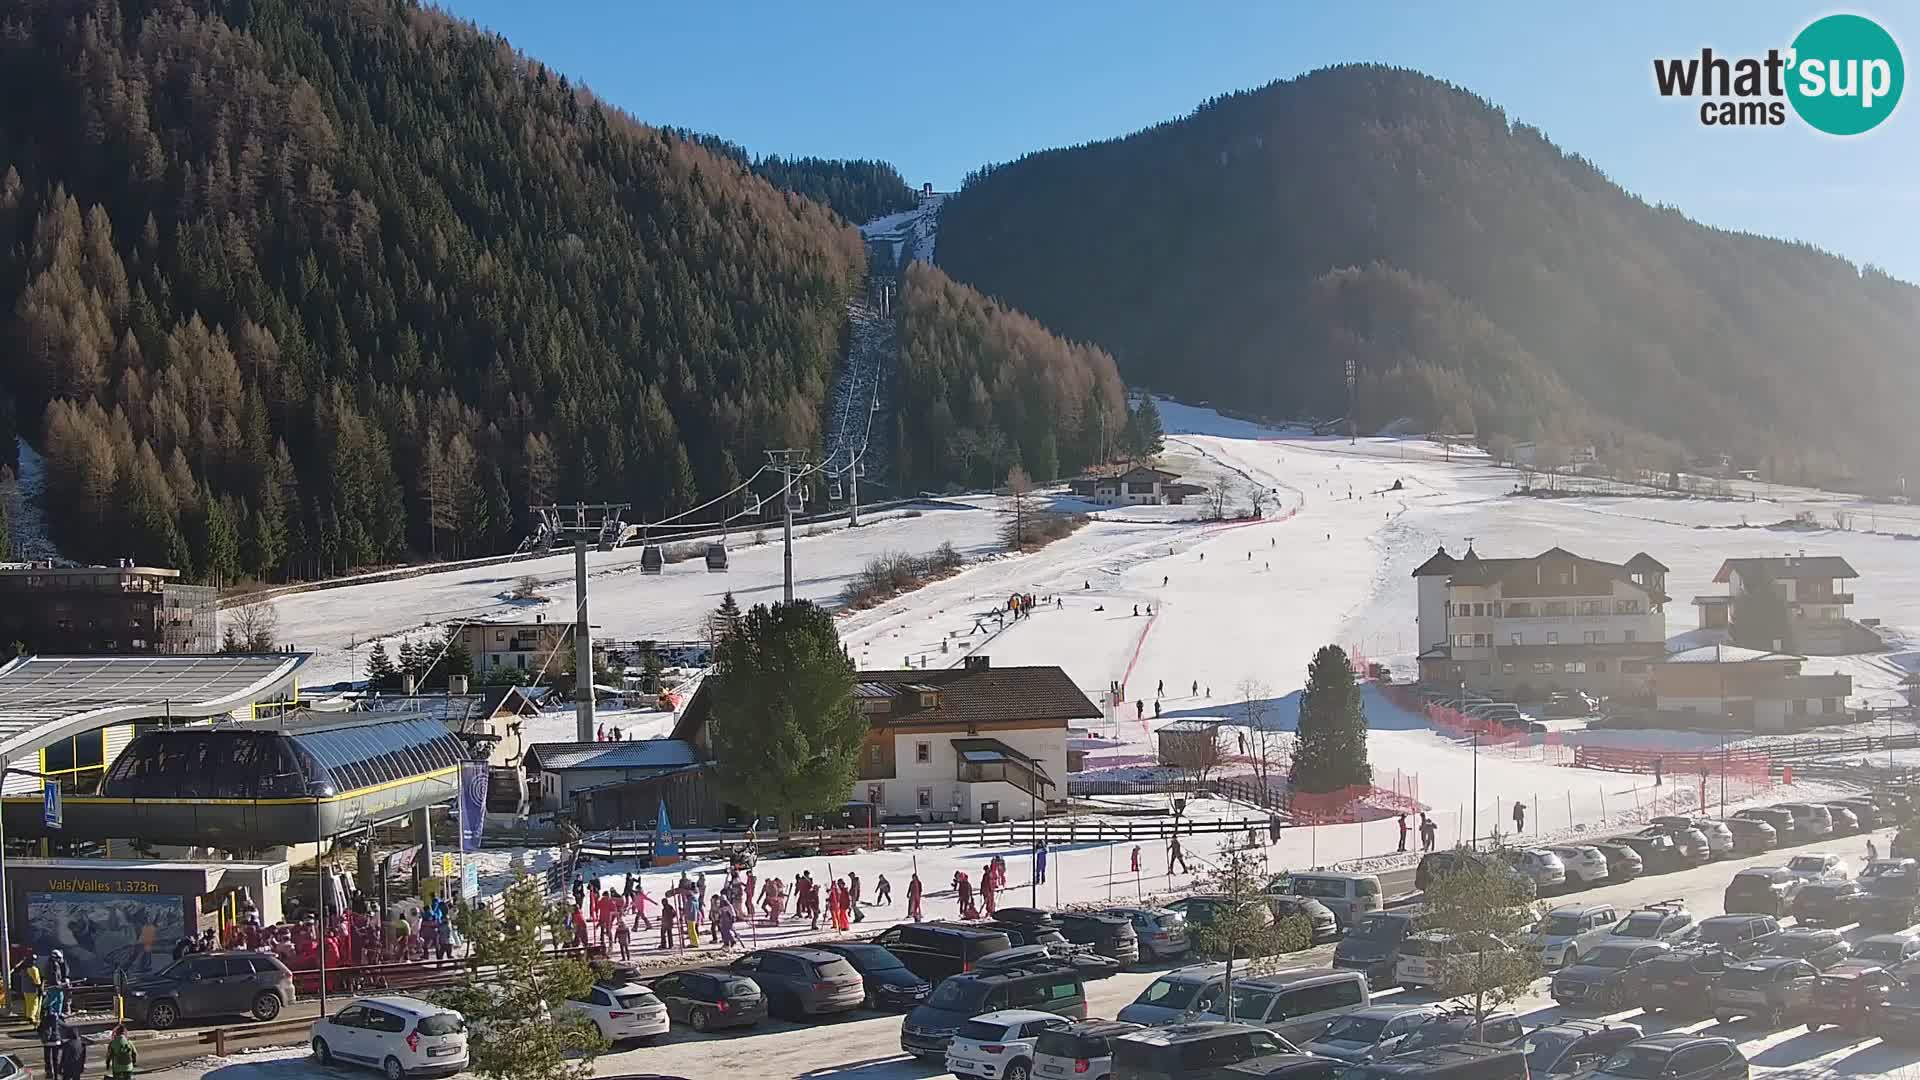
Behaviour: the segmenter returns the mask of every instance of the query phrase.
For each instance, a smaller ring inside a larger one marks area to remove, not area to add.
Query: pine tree
[[[1032,475],[1034,479],[1040,482],[1051,482],[1059,477],[1060,466],[1057,440],[1053,432],[1048,430],[1042,437],[1036,452]]]
[[[433,676],[437,685],[446,685],[446,680],[452,676],[473,676],[474,669],[472,657],[458,628],[454,627],[448,631],[440,657]]]
[[[708,620],[707,630],[709,639],[716,647],[738,629],[742,618],[741,610],[731,591],[724,593],[722,602]]]
[[[473,542],[485,553],[491,554],[501,550],[510,534],[515,520],[509,496],[498,465],[489,461],[482,470],[480,512],[477,516],[476,531]]]
[[[1329,792],[1370,783],[1372,777],[1367,758],[1367,723],[1361,694],[1347,655],[1338,645],[1327,645],[1318,650],[1309,666],[1307,684],[1299,699],[1296,734],[1289,781],[1294,791],[1314,793]]]
[[[1150,457],[1160,454],[1164,448],[1164,432],[1158,408],[1152,393],[1143,394],[1140,405],[1130,414],[1127,433],[1129,449],[1138,457]]]
[[[196,515],[196,543],[200,556],[198,567],[201,579],[213,584],[230,585],[240,578],[240,548],[238,534],[231,515],[223,500],[214,494],[210,487],[203,487]]]
[[[10,525],[7,506],[4,498],[0,498],[0,560],[11,559],[12,545],[10,531]]]
[[[411,638],[404,639],[400,645],[398,667],[400,674],[413,676],[417,687],[419,678],[423,670],[425,658],[421,657]]]
[[[647,692],[656,693],[660,690],[660,680],[664,669],[654,641],[644,640],[639,643],[639,656],[643,674],[642,689]]]
[[[856,777],[869,723],[853,699],[854,668],[841,649],[833,616],[808,601],[773,606],[756,605],[720,643],[708,688],[714,699],[709,726],[721,796],[756,815],[774,813],[790,826],[800,814],[840,806]]]
[[[469,1048],[475,1073],[490,1080],[585,1080],[593,1073],[593,1055],[605,1047],[592,1023],[568,1007],[568,1001],[583,998],[595,979],[585,959],[553,957],[546,942],[570,939],[564,906],[547,901],[541,882],[521,872],[505,891],[499,911],[488,905],[456,905],[455,925],[471,946],[466,983],[443,992],[446,1004],[459,1010],[470,1025]]]
[[[371,650],[366,671],[371,688],[378,690],[391,689],[399,684],[399,672],[389,657],[383,642],[376,641]]]
[[[1743,589],[1732,606],[1730,636],[1737,644],[1758,650],[1792,652],[1796,649],[1790,610],[1783,593],[1769,570],[1761,566],[1750,575],[1743,575]]]

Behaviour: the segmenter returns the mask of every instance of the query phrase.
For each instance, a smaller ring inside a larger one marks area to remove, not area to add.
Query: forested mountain
[[[1034,320],[987,299],[924,262],[909,263],[901,282],[901,367],[896,391],[894,467],[901,489],[929,488],[946,476],[968,486],[998,486],[1012,464],[1021,463],[1035,480],[1051,480],[1103,459],[1102,448],[1116,445],[1127,419],[1124,394],[1111,356],[1095,347],[1063,342]]]
[[[1357,363],[1362,428],[1410,415],[1434,427],[1599,444],[1604,452],[1664,469],[1679,452],[1728,452],[1788,479],[1849,472],[1885,487],[1920,464],[1920,429],[1909,417],[1919,384],[1920,290],[1803,245],[1712,229],[1628,195],[1592,165],[1469,93],[1409,71],[1354,65],[1209,101],[1190,116],[1115,140],[1036,154],[976,173],[942,208],[939,262],[948,273],[1027,312],[1057,332],[1110,349],[1128,380],[1274,415],[1344,415],[1346,361]]]
[[[668,127],[670,133],[698,143],[736,161],[776,186],[825,204],[850,223],[859,224],[914,206],[917,198],[893,165],[882,161],[829,159],[815,157],[783,158],[773,155],[754,158],[744,147],[715,135]]]
[[[553,499],[632,501],[634,519],[657,518],[730,489],[769,446],[819,447],[822,408],[846,334],[846,305],[866,270],[859,235],[826,207],[774,185],[819,195],[855,218],[899,203],[907,191],[891,168],[871,163],[743,161],[630,119],[491,35],[401,0],[17,0],[0,12],[0,464],[11,458],[16,429],[46,453],[55,539],[74,558],[133,557],[216,579],[308,577],[407,557],[500,551],[527,531],[526,504]]]

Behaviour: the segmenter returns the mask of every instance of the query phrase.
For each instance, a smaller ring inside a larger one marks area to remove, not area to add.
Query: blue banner
[[[485,762],[469,761],[460,763],[458,807],[462,852],[474,852],[480,850],[485,821],[488,781],[488,770]]]

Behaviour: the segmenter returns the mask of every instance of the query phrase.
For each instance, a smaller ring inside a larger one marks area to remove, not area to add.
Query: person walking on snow
[[[864,921],[864,913],[860,910],[861,886],[856,872],[850,871],[848,877],[849,886],[848,893],[848,906],[853,922]]]
[[[922,905],[924,888],[916,872],[911,875],[907,890],[907,912],[909,921],[918,922],[922,920]]]
[[[1870,837],[1866,840],[1867,861],[1870,863],[1877,860],[1879,856],[1877,848],[1872,838]]]
[[[128,1036],[124,1022],[114,1027],[107,1051],[107,1063],[108,1075],[111,1080],[131,1080],[134,1068],[138,1061],[137,1049]]]
[[[1043,838],[1036,846],[1034,854],[1035,872],[1035,884],[1042,884],[1046,883],[1048,855],[1048,845]]]
[[[1155,707],[1155,712],[1156,718],[1161,718],[1161,702],[1156,698]]]
[[[1177,862],[1180,873],[1190,873],[1178,835],[1171,838],[1168,852],[1169,866],[1168,871],[1170,877]]]
[[[885,875],[881,874],[877,877],[874,901],[875,905],[882,907],[891,903],[891,885]]]
[[[996,913],[996,901],[995,896],[997,887],[993,868],[990,866],[982,871],[980,890],[985,914],[988,919],[994,918]]]
[[[952,883],[957,895],[960,914],[963,920],[972,920],[979,918],[979,912],[974,902],[971,881],[963,870],[956,870]]]
[[[1190,696],[1194,696],[1197,697],[1199,692],[1199,685],[1196,679],[1191,683]]]
[[[1524,831],[1525,811],[1525,803],[1516,799],[1512,813],[1516,834]]]
[[[1137,875],[1141,872],[1141,859],[1142,847],[1137,844],[1132,847],[1130,858],[1130,871]]]
[[[1398,834],[1399,838],[1398,849],[1399,854],[1407,852],[1410,829],[1405,813],[1398,815]]]
[[[1143,700],[1136,700],[1136,712],[1137,720],[1143,720],[1144,716],[1144,704]]]
[[[658,949],[669,950],[676,948],[675,929],[676,913],[673,892],[663,895],[658,936]]]

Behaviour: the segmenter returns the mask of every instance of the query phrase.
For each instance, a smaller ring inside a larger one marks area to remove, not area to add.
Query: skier
[[[1168,576],[1163,575],[1163,587],[1167,585],[1169,580]]]
[[[1277,547],[1277,538],[1270,538],[1270,547]]]
[[[1512,813],[1516,834],[1524,831],[1524,825],[1526,809],[1524,802],[1516,800]]]
[[[1156,696],[1159,697],[1164,695],[1164,678],[1158,681],[1156,689]]]
[[[911,875],[907,890],[908,919],[916,923],[923,919],[922,904],[924,889],[916,871]]]
[[[957,894],[960,913],[962,920],[971,920],[979,917],[979,912],[974,902],[971,882],[963,870],[956,870],[952,882]]]
[[[1157,719],[1161,717],[1161,703],[1159,699],[1156,699],[1155,706],[1155,714]]]
[[[1190,873],[1178,836],[1171,837],[1168,851],[1169,865],[1169,877],[1173,872],[1174,864],[1178,864],[1181,873]]]
[[[1153,614],[1153,609],[1151,604],[1148,604],[1146,610],[1147,616],[1151,617]]]
[[[1249,550],[1246,554],[1247,561],[1251,561],[1251,551]]]
[[[1143,700],[1136,700],[1136,708],[1137,720],[1144,720],[1144,704]]]
[[[993,868],[989,866],[981,872],[981,881],[980,890],[985,913],[988,919],[992,919],[996,913],[996,883]]]
[[[882,874],[877,877],[874,903],[880,907],[891,903],[891,885],[886,876]]]
[[[676,913],[673,893],[671,892],[663,896],[658,937],[658,949],[667,950],[676,948],[675,931]]]
[[[1190,696],[1198,696],[1199,686],[1197,680],[1194,680],[1191,685],[1190,690]]]
[[[1133,616],[1138,617],[1140,612],[1139,611],[1139,605],[1135,604],[1133,607]]]
[[[1403,812],[1398,817],[1398,832],[1399,836],[1398,853],[1405,853],[1408,849],[1408,841],[1410,829],[1406,816]]]
[[[1137,844],[1132,847],[1130,858],[1130,870],[1137,875],[1141,872],[1141,846]]]
[[[848,877],[848,890],[846,900],[847,908],[851,914],[852,922],[864,921],[864,915],[860,909],[861,888],[857,873],[850,871]]]
[[[1048,846],[1045,840],[1041,839],[1035,847],[1034,856],[1035,879],[1036,884],[1044,884],[1046,880],[1048,856]]]

